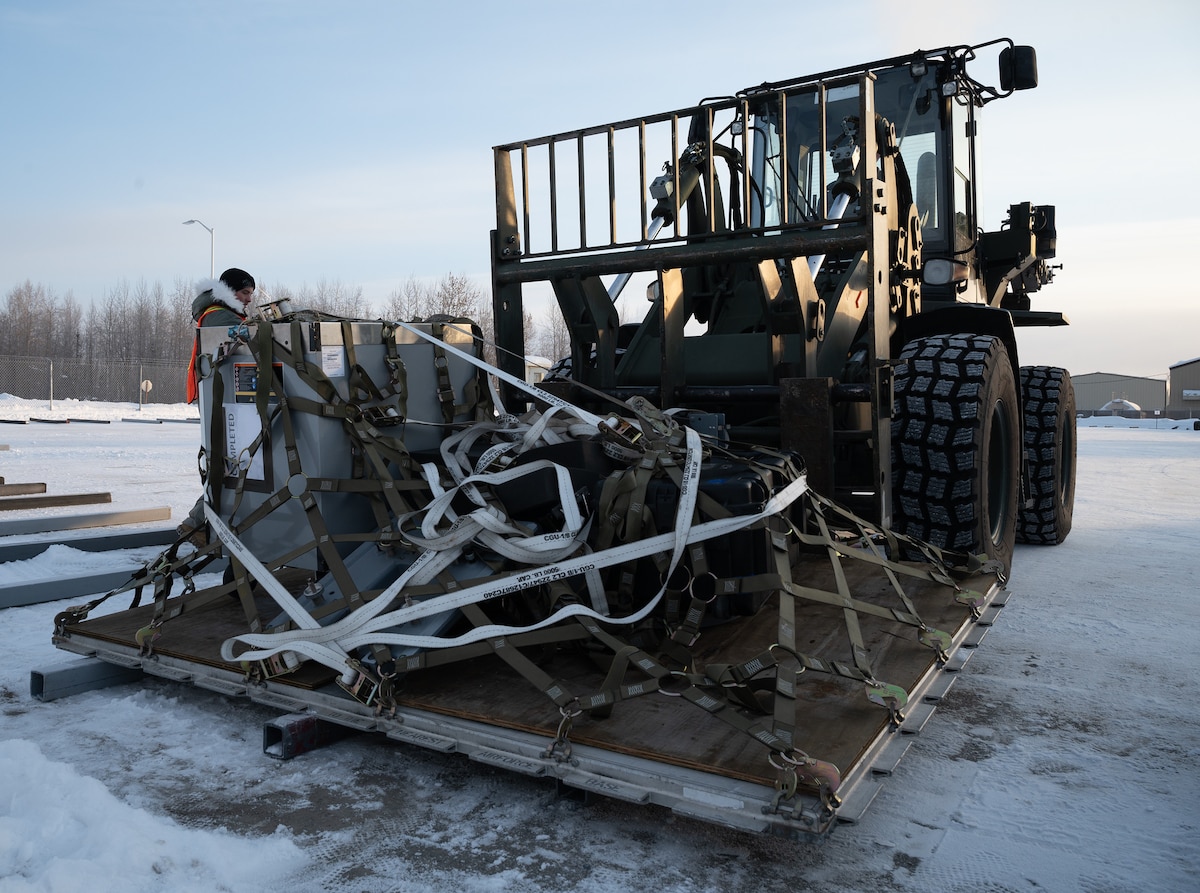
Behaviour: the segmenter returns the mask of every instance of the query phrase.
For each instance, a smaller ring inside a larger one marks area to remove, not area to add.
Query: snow
[[[75,659],[49,643],[52,617],[77,599],[0,611],[0,891],[330,891],[455,889],[465,891],[730,891],[801,888],[818,891],[1194,891],[1200,867],[1200,772],[1199,647],[1200,433],[1160,420],[1080,419],[1075,526],[1061,547],[1018,547],[1007,608],[859,824],[840,826],[823,844],[760,837],[676,817],[657,808],[559,797],[550,783],[362,734],[284,762],[262,754],[261,726],[282,712],[158,678],[43,703],[29,696],[29,673]],[[198,426],[176,421],[149,424],[124,418],[194,419],[191,408],[15,400],[0,396],[0,418],[109,419],[109,423],[0,425],[0,474],[9,482],[46,481],[50,493],[112,491],[112,510],[169,506],[177,522],[196,499]],[[30,559],[0,564],[0,584],[124,566],[135,556],[84,554],[67,543]],[[16,518],[86,511],[76,508],[14,511]],[[43,534],[0,539],[0,543],[63,538]]]

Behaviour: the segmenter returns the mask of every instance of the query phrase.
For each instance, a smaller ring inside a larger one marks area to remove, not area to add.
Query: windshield
[[[847,175],[837,149],[851,144],[850,132],[859,125],[859,86],[853,85],[827,89],[823,152],[819,93],[815,88],[787,94],[782,113],[777,99],[755,119],[755,147],[754,170],[760,173],[752,201],[752,225],[767,227],[828,218],[838,177]],[[941,161],[949,157],[940,120],[941,103],[933,70],[915,79],[906,67],[879,73],[875,88],[876,112],[894,125],[904,166],[909,176],[924,241],[930,249],[947,246],[946,220],[948,215]],[[966,152],[962,152],[964,173],[955,179],[956,187],[969,195]]]

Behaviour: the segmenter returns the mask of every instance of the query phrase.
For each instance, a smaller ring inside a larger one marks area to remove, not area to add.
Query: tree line
[[[0,355],[80,360],[87,362],[186,362],[195,333],[190,309],[196,294],[195,285],[178,278],[169,288],[158,282],[118,283],[84,309],[71,294],[59,295],[42,285],[27,281],[10,289],[0,306]],[[412,277],[389,294],[380,307],[374,307],[364,298],[362,287],[323,280],[296,288],[281,284],[259,287],[256,305],[286,299],[293,310],[309,309],[347,318],[412,321],[440,314],[470,318],[479,324],[486,338],[492,338],[493,316],[490,294],[463,274],[448,274],[436,282],[425,282]],[[524,322],[527,352],[555,359],[569,354],[568,333],[559,313],[546,314],[550,319],[538,322],[527,311]]]

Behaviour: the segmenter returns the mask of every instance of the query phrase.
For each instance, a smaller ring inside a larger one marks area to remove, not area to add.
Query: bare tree
[[[438,308],[438,312],[457,317],[467,317],[478,321],[486,306],[484,291],[462,274],[447,274],[437,285],[435,292],[435,303]]]
[[[408,321],[427,318],[437,315],[445,315],[457,318],[467,318],[479,322],[488,309],[489,303],[483,290],[463,274],[448,274],[434,284],[422,282],[411,276],[402,286],[390,293],[384,306],[384,314],[386,318]]]
[[[411,321],[429,315],[429,309],[432,305],[432,287],[422,283],[412,275],[403,285],[389,293],[384,305],[382,315],[387,320]]]
[[[0,345],[5,353],[24,356],[47,356],[47,347],[45,335],[53,301],[44,286],[27,281],[11,289],[6,297],[6,305],[0,317]]]
[[[81,356],[83,311],[69,292],[64,298],[53,302],[49,323],[49,345],[50,355],[57,358],[75,358]]]
[[[194,284],[177,277],[167,298],[162,329],[161,340],[162,359],[173,362],[187,362],[195,335],[195,322],[192,316],[192,302],[196,296]]]
[[[102,298],[93,301],[87,316],[87,330],[86,355],[91,359],[131,359],[134,355],[130,348],[128,337],[130,330],[139,324],[134,317],[130,286],[127,280],[122,280],[119,284],[106,291]]]
[[[304,285],[293,302],[293,309],[308,309],[349,318],[362,318],[370,314],[370,310],[364,299],[361,286],[352,286],[346,285],[337,280],[331,281],[320,279],[313,288]]]
[[[570,350],[570,335],[568,326],[557,305],[552,303],[544,314],[535,320],[527,309],[524,322],[526,350],[528,354],[534,354],[554,361],[568,355]]]

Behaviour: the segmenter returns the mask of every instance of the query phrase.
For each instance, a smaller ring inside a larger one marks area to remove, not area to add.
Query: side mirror
[[[999,56],[999,77],[1001,90],[1006,93],[1016,90],[1034,89],[1038,84],[1036,52],[1032,46],[1011,46],[1003,49]]]

